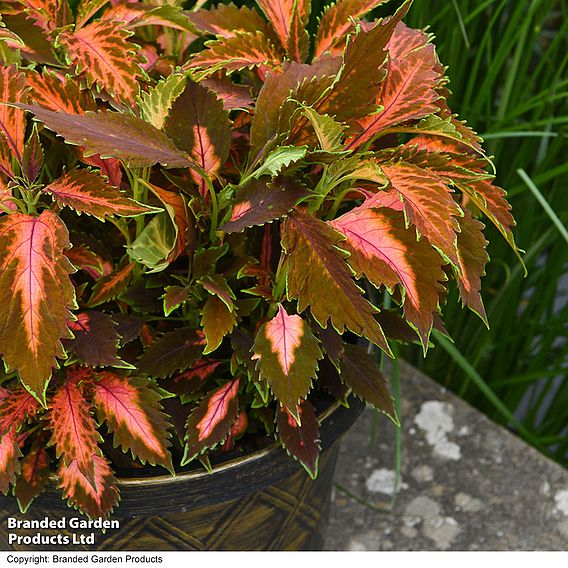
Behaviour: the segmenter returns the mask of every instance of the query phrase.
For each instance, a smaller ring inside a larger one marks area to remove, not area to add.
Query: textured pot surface
[[[34,503],[26,515],[18,513],[13,499],[0,496],[0,549],[5,550],[210,550],[321,550],[323,546],[334,471],[339,447],[338,438],[347,431],[361,413],[364,405],[352,396],[349,409],[336,405],[324,413],[320,431],[322,451],[318,478],[313,482],[301,467],[280,448],[275,446],[215,467],[212,475],[203,471],[181,474],[175,477],[156,477],[120,480],[121,502],[111,518],[120,522],[120,529],[109,529],[104,533],[96,529],[8,529],[8,519],[68,519],[84,519],[78,512],[69,508],[55,489],[50,489]],[[8,543],[9,533],[33,536],[39,533],[43,536],[63,535],[70,539],[70,544],[58,545]],[[95,543],[73,542],[90,537],[93,533]]]

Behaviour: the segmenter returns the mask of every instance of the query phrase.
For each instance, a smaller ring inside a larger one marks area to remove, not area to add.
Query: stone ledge
[[[568,550],[568,472],[409,365],[401,362],[403,442],[401,483],[394,508],[383,513],[357,502],[338,489],[334,490],[329,531],[325,547],[329,550]],[[369,408],[343,440],[335,481],[363,500],[377,507],[389,509],[393,480],[393,450],[394,428],[386,418],[379,416],[377,442],[370,448],[372,412]]]

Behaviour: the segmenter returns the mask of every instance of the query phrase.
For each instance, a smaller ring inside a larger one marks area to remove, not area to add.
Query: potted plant
[[[412,1],[408,0],[391,16],[370,23],[359,19],[384,2],[340,0],[323,11],[315,38],[306,33],[310,1],[258,0],[256,9],[226,5],[186,12],[177,6],[98,0],[81,3],[73,10],[63,1],[2,3],[0,91],[0,351],[5,366],[0,378],[0,491],[14,495],[23,513],[37,499],[29,514],[74,514],[61,498],[93,519],[146,517],[146,529],[129,533],[129,548],[296,548],[322,545],[318,522],[325,511],[339,438],[360,412],[359,397],[397,421],[385,379],[359,337],[392,356],[391,341],[419,341],[426,352],[432,328],[444,331],[440,313],[451,279],[458,285],[463,303],[486,319],[479,289],[487,258],[481,215],[496,225],[513,247],[512,218],[503,190],[495,186],[478,136],[449,110],[447,82],[430,35],[402,23]],[[126,547],[110,530],[98,545]],[[280,450],[280,445],[306,469],[308,476]],[[18,548],[35,543],[3,543]]]

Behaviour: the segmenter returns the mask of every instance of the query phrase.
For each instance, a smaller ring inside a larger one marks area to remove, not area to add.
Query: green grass
[[[494,229],[489,229],[491,263],[488,267],[483,293],[491,327],[488,331],[478,318],[457,306],[456,295],[452,294],[444,311],[446,323],[454,343],[434,335],[435,348],[423,362],[417,350],[406,351],[406,356],[431,376],[482,410],[493,419],[506,425],[549,456],[563,464],[568,464],[568,254],[568,142],[568,3],[552,0],[453,0],[449,2],[416,0],[406,23],[418,27],[428,26],[435,35],[441,61],[447,66],[453,93],[450,106],[486,139],[486,147],[495,158],[498,184],[508,191],[518,225],[515,234],[530,273],[526,279],[519,263]]]

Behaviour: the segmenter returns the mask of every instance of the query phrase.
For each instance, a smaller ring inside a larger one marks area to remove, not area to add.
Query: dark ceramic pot
[[[104,550],[108,551],[191,550],[321,550],[325,538],[334,470],[339,449],[339,438],[350,428],[365,407],[358,399],[351,397],[349,409],[335,403],[322,414],[320,433],[322,450],[318,478],[313,482],[298,464],[276,445],[215,467],[212,474],[200,471],[179,474],[175,478],[166,476],[120,480],[121,502],[111,518],[120,522],[120,528],[107,530],[104,534],[99,530],[40,529],[42,535],[64,535],[74,540],[86,539],[94,532],[94,544],[80,543],[52,546],[8,543],[8,533],[34,536],[39,530],[8,530],[8,518],[27,519],[68,519],[84,519],[79,513],[69,508],[55,489],[50,489],[34,503],[26,515],[18,514],[13,499],[0,496],[0,550]]]

